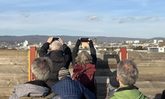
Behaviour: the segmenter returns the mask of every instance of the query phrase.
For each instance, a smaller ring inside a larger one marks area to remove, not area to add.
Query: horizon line
[[[5,36],[13,36],[17,37],[26,36],[49,36],[47,37],[54,36],[59,36],[60,37],[67,36],[78,37],[76,36],[81,37],[111,37],[109,36],[104,36],[100,35],[96,36],[89,35],[91,36],[87,36],[83,35],[85,36],[73,35],[42,35],[44,34],[40,35],[36,34],[32,34],[30,35],[0,35],[0,37]],[[151,37],[149,38],[137,37],[139,39],[150,39],[157,38],[161,38],[165,39],[165,37]],[[117,37],[115,36],[110,36],[113,38],[136,38],[134,37],[127,37],[129,36],[125,37],[127,36],[121,36],[123,37],[119,36]]]

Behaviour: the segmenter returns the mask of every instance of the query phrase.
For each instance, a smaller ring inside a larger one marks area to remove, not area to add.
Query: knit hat
[[[58,76],[59,80],[64,77],[69,76],[70,76],[70,74],[69,70],[64,67],[62,67],[59,71]]]

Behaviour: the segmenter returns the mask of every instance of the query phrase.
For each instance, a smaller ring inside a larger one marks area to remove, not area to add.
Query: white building
[[[70,46],[72,45],[72,42],[70,41],[68,41],[67,45]]]
[[[134,40],[133,44],[134,43],[137,44],[141,42],[138,40]]]
[[[134,42],[131,40],[126,40],[128,41],[124,41],[128,44],[130,44]]]
[[[164,41],[162,40],[158,40],[158,43],[162,43]]]
[[[153,43],[156,44],[157,42],[156,38],[154,41],[153,39]]]
[[[124,41],[128,44],[132,44],[132,43],[136,44],[140,43],[140,40],[126,40],[128,41]]]
[[[165,53],[165,47],[148,47],[148,51],[151,52],[152,52]]]
[[[155,40],[157,39],[153,40],[153,42],[154,44],[163,42],[163,40]]]
[[[27,47],[29,43],[28,42],[26,39],[23,43],[23,47]]]
[[[161,53],[165,52],[165,48],[163,47],[159,47],[158,50],[158,52],[162,52]]]

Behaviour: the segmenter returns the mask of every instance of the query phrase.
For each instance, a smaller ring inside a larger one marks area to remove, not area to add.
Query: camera
[[[81,40],[80,38],[81,42],[89,42],[89,38],[81,38]]]

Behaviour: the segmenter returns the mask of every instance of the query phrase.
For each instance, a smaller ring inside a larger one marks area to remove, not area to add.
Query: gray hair
[[[62,50],[62,46],[63,44],[57,40],[53,41],[49,46],[51,51],[52,50]]]
[[[83,52],[80,52],[76,58],[76,63],[79,64],[83,64],[92,63],[92,58],[90,54],[86,51],[81,51]]]
[[[58,79],[61,80],[65,78],[66,77],[70,77],[70,73],[69,70],[64,67],[63,67],[59,70],[58,75]]]
[[[45,57],[39,57],[41,58],[36,58],[33,62],[31,66],[32,67],[31,70],[32,68],[32,73],[33,73],[36,79],[37,80],[41,80],[45,81],[48,80],[49,76],[50,76],[51,70],[50,68],[52,64],[52,62],[49,58]]]
[[[138,77],[138,70],[136,64],[131,60],[124,60],[126,61],[122,61],[118,64],[117,69],[117,76],[118,76],[120,81],[121,81],[122,84],[127,85],[134,85]]]

